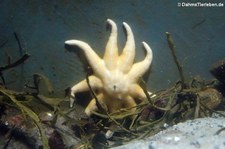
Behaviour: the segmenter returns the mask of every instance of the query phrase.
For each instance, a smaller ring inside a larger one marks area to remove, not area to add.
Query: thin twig
[[[173,39],[170,33],[168,32],[166,32],[167,40],[170,50],[171,50],[174,61],[178,69],[180,78],[181,80],[182,85],[182,89],[184,89],[186,85],[185,84],[185,79],[184,77],[182,68],[179,62],[175,52],[176,51],[176,47],[174,43]]]
[[[96,105],[99,111],[105,114],[108,112],[102,107],[102,106],[99,102],[99,101],[95,93],[90,85],[89,77],[87,73],[86,79],[89,89],[96,102]]]
[[[5,79],[2,73],[0,71],[0,77],[2,81],[2,84],[5,85],[6,84]]]
[[[165,108],[161,107],[159,107],[156,105],[155,104],[152,100],[152,98],[153,98],[157,97],[159,100],[159,96],[158,95],[154,96],[156,94],[153,94],[150,96],[146,88],[146,86],[144,81],[142,78],[141,83],[142,89],[146,96],[151,106],[155,108],[156,109],[163,111],[169,111],[171,109],[171,105],[170,104],[172,103],[172,99],[175,97],[172,98],[172,96],[169,100],[168,104]],[[173,96],[175,96],[174,94]]]
[[[7,66],[0,67],[0,72],[4,71],[13,67],[15,67],[23,63],[25,62],[23,61],[25,61],[31,56],[28,54],[24,54],[21,58],[14,62],[14,63],[6,65]]]
[[[23,53],[23,47],[22,49],[21,43],[19,39],[18,35],[15,31],[14,34],[16,40],[18,44],[20,55],[21,57]]]

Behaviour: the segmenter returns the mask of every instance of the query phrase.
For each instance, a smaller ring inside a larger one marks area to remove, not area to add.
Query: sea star
[[[117,27],[114,21],[107,19],[107,23],[111,26],[111,31],[110,36],[105,49],[105,53],[103,59],[100,58],[90,46],[86,43],[82,41],[76,40],[71,40],[65,41],[65,47],[77,47],[82,50],[86,58],[88,63],[93,70],[93,74],[88,77],[90,85],[93,90],[97,91],[97,98],[101,104],[105,106],[107,111],[110,113],[114,112],[122,108],[130,108],[135,111],[136,109],[130,107],[135,107],[135,106],[147,97],[138,83],[139,80],[149,68],[151,64],[153,56],[152,51],[148,44],[142,41],[143,46],[146,51],[145,59],[137,63],[134,63],[135,51],[135,43],[132,31],[130,27],[127,23],[123,22],[123,26],[125,29],[127,38],[125,46],[121,54],[118,54],[117,39]],[[71,87],[70,107],[72,107],[74,102],[75,96],[76,93],[85,91],[89,90],[88,84],[86,79]],[[86,108],[85,113],[89,116],[94,112],[92,111],[97,111],[96,100],[92,99]]]

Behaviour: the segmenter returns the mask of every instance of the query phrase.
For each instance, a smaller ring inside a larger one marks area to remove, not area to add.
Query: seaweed
[[[31,110],[31,109],[24,105],[16,99],[16,97],[9,92],[3,88],[0,89],[0,93],[2,93],[4,95],[15,104],[16,104],[23,114],[25,116],[27,116],[33,120],[35,125],[37,126],[41,135],[41,138],[43,143],[44,149],[49,149],[48,142],[43,130],[41,125],[40,124],[40,120],[37,114]]]

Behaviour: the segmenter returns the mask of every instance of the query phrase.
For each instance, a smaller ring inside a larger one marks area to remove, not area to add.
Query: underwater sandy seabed
[[[191,119],[207,117],[214,113],[218,113],[223,116],[224,104],[225,47],[224,43],[225,37],[225,20],[225,7],[180,7],[176,5],[182,1],[165,2],[161,0],[156,2],[146,0],[136,1],[130,0],[116,1],[86,0],[66,1],[58,0],[50,2],[44,0],[38,1],[20,1],[12,0],[8,1],[2,0],[0,4],[0,72],[1,76],[0,97],[0,146],[7,148],[41,148],[100,148],[122,145],[132,140],[146,138],[159,132],[164,124],[173,125]],[[156,97],[147,99],[148,102],[138,105],[136,114],[132,113],[125,109],[113,115],[101,113],[90,118],[83,112],[92,95],[88,92],[79,94],[78,99],[73,108],[69,108],[69,98],[65,96],[67,89],[85,78],[86,72],[77,54],[68,52],[64,47],[64,42],[69,39],[78,39],[89,43],[102,58],[109,33],[105,28],[107,18],[113,19],[118,27],[118,43],[119,49],[123,48],[126,38],[122,29],[122,22],[127,22],[133,30],[136,44],[136,61],[142,60],[145,54],[140,42],[145,41],[151,46],[153,53],[153,60],[149,74],[145,78],[148,82],[142,87],[155,93]],[[176,48],[172,53],[165,32],[170,32],[173,39],[172,43]],[[174,59],[173,54],[175,54],[179,63]],[[136,115],[132,120],[129,115]],[[177,69],[178,65],[183,69]],[[184,80],[181,75],[182,70]]]

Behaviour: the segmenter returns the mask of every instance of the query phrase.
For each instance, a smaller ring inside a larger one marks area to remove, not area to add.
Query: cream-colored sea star
[[[117,39],[117,27],[114,21],[108,19],[107,22],[111,27],[111,31],[110,36],[105,49],[105,53],[103,59],[100,58],[90,46],[86,43],[82,41],[76,40],[69,40],[65,42],[66,47],[67,46],[77,47],[82,50],[86,58],[88,63],[93,70],[93,74],[89,78],[90,85],[93,90],[97,90],[97,98],[99,99],[99,103],[103,104],[107,109],[106,109],[109,113],[114,112],[122,108],[127,108],[134,107],[147,97],[138,83],[139,80],[149,68],[153,58],[152,51],[148,44],[142,41],[143,46],[146,51],[146,55],[143,61],[134,64],[135,52],[135,43],[132,30],[128,24],[124,22],[123,26],[125,29],[127,38],[125,46],[121,54],[118,54]],[[71,87],[71,92],[70,105],[72,108],[76,93],[85,91],[89,90],[89,88],[86,79]],[[90,116],[93,111],[97,111],[96,100],[92,99],[86,108],[85,113]],[[136,108],[131,108],[134,110]]]

